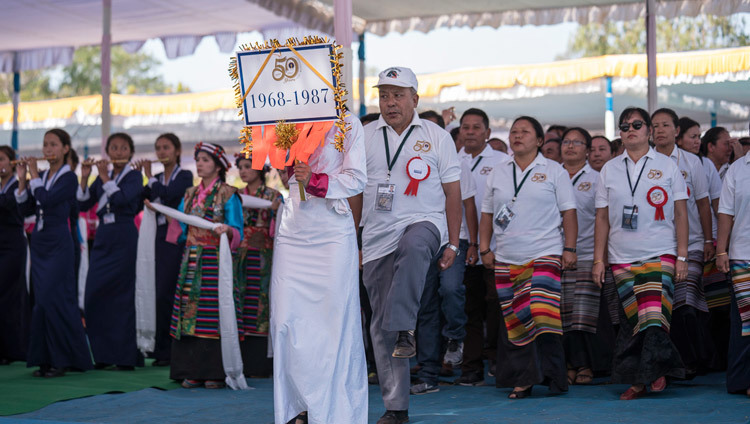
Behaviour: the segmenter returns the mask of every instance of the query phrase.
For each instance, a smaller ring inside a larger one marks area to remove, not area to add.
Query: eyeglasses
[[[581,140],[572,140],[566,139],[562,140],[562,146],[572,145],[577,147],[578,146],[582,146],[586,144],[586,142]]]
[[[634,130],[640,130],[645,123],[645,122],[638,120],[636,120],[631,123],[623,123],[619,125],[619,129],[623,132],[628,132],[632,126]]]

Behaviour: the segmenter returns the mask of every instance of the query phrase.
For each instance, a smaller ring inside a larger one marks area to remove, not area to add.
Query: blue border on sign
[[[246,56],[264,54],[268,54],[270,49],[265,50],[251,51],[243,51],[237,53],[237,64],[240,78],[241,92],[242,96],[245,92],[245,86],[241,63],[241,57]],[[247,98],[242,104],[245,126],[249,126],[274,124],[278,121],[253,121],[249,121],[247,107]],[[294,46],[295,50],[299,51],[303,50],[324,49],[328,48],[329,56],[333,54],[333,48],[331,44],[324,44],[322,45],[314,45]],[[286,122],[308,122],[327,121],[339,119],[337,115],[309,119],[296,119],[286,120]],[[337,87],[337,81],[334,75],[332,67],[330,69],[333,86]],[[292,52],[288,47],[281,47],[276,50],[278,52]]]

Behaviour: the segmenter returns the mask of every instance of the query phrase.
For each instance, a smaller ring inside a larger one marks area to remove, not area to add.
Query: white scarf
[[[136,323],[137,345],[142,352],[149,352],[154,350],[156,325],[155,312],[155,260],[156,216],[153,210],[144,208],[139,237],[136,268]],[[222,361],[226,377],[225,382],[233,390],[244,390],[249,388],[243,374],[243,364],[240,350],[233,290],[233,275],[231,251],[227,235],[223,233],[220,238],[219,255],[219,320]],[[200,228],[212,230],[220,225],[197,216],[185,214],[177,210],[155,203],[150,204],[158,212],[186,224]]]
[[[271,207],[272,203],[271,201],[260,198],[254,196],[241,194],[240,196],[242,201],[242,207],[248,209],[267,209]]]
[[[85,292],[87,275],[89,266],[88,253],[88,232],[87,221],[85,218],[78,216],[78,234],[73,235],[81,240],[80,247],[80,257],[78,277],[78,303],[80,311],[84,311]]]

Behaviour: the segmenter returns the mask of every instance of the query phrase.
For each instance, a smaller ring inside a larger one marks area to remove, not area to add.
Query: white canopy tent
[[[454,26],[544,25],[573,21],[581,23],[647,18],[649,66],[649,106],[654,107],[656,99],[656,78],[654,20],[656,14],[667,17],[692,16],[702,13],[725,15],[741,12],[750,12],[750,0],[579,0],[409,0],[242,0],[117,0],[3,0],[3,25],[0,29],[0,72],[13,72],[69,63],[74,47],[101,44],[103,69],[102,88],[102,136],[108,135],[109,73],[109,43],[121,44],[131,51],[137,50],[147,38],[161,38],[170,57],[190,54],[204,36],[214,37],[224,51],[231,50],[237,32],[258,30],[278,38],[283,38],[300,26],[335,35],[349,57],[352,31],[359,33],[365,31],[378,35],[393,31],[429,31],[436,28]]]

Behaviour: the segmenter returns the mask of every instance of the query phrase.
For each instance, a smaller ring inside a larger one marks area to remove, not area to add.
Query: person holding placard
[[[632,384],[620,397],[621,400],[630,400],[645,396],[647,384],[653,393],[666,390],[668,377],[684,378],[684,366],[677,350],[669,337],[674,291],[673,280],[682,281],[687,277],[688,234],[687,191],[685,180],[674,161],[649,146],[652,129],[650,116],[644,109],[630,107],[620,114],[619,127],[626,153],[606,163],[602,169],[596,193],[596,213],[593,273],[594,282],[601,284],[604,279],[606,259],[611,265],[621,305],[619,309],[619,330],[615,347],[612,375],[613,382]]]
[[[226,171],[231,165],[221,146],[202,142],[195,146],[196,169],[201,181],[198,185],[188,189],[177,210],[223,225],[212,231],[188,225],[175,220],[170,221],[167,237],[169,243],[185,243],[185,249],[178,279],[176,285],[170,329],[173,339],[170,364],[170,378],[179,381],[184,388],[206,387],[212,389],[225,387],[225,372],[222,363],[222,353],[219,329],[219,246],[221,234],[227,233],[232,250],[240,245],[243,233],[242,208],[237,189],[225,183]],[[241,328],[241,312],[238,285],[234,278],[234,300],[237,325]],[[233,334],[225,337],[237,337]]]
[[[359,219],[355,202],[351,208],[348,199],[361,193],[366,181],[365,158],[361,126],[356,118],[348,116],[345,122],[352,127],[345,134],[342,153],[335,148],[333,141],[339,129],[332,127],[306,162],[296,163],[290,182],[290,193],[279,212],[280,224],[275,237],[270,295],[271,305],[270,328],[274,359],[274,410],[277,424],[284,424],[297,417],[297,422],[328,423],[336,422],[358,424],[367,422],[367,379],[358,291],[358,261],[356,231]],[[304,186],[306,201],[301,201],[298,188]],[[310,364],[311,354],[317,362]]]
[[[750,398],[750,152],[730,165],[725,177],[720,198],[716,262],[720,271],[724,273],[730,272],[732,280],[730,323],[730,334],[726,390],[731,393],[743,393]]]
[[[91,358],[77,304],[73,243],[68,221],[71,204],[76,201],[76,178],[66,163],[68,153],[71,147],[71,140],[68,133],[60,129],[51,129],[44,134],[43,151],[49,163],[49,170],[39,173],[36,158],[27,158],[16,166],[18,187],[14,193],[22,215],[36,215],[36,221],[30,243],[31,275],[35,303],[33,307],[29,348],[27,355],[27,365],[41,367],[32,374],[36,377],[58,377],[64,375],[67,368],[83,371],[92,368]],[[26,177],[27,171],[32,179],[27,184]]]
[[[157,217],[157,225],[155,247],[156,322],[155,348],[152,354],[154,366],[169,366],[171,353],[170,322],[174,300],[175,283],[178,277],[185,244],[174,244],[167,242],[168,219],[160,213]],[[148,181],[143,193],[145,199],[173,208],[177,208],[186,190],[193,185],[193,174],[189,171],[180,167],[181,141],[173,132],[159,135],[155,142],[156,157],[163,163],[164,171],[153,176],[152,169],[152,160],[146,159],[138,162],[135,166],[144,173]]]
[[[16,159],[15,151],[9,146],[3,144],[0,148],[0,241],[0,269],[4,275],[0,283],[0,320],[3,324],[0,330],[0,365],[5,365],[13,361],[21,361],[26,359],[26,353],[28,346],[28,336],[31,313],[30,299],[27,290],[26,271],[27,240],[23,230],[23,217],[18,209],[18,205],[13,194],[19,184],[11,162]]]
[[[267,358],[270,317],[270,303],[269,296],[273,251],[273,238],[275,227],[275,216],[282,199],[281,195],[278,191],[266,186],[267,167],[261,170],[252,170],[252,160],[239,153],[235,163],[242,181],[248,185],[238,193],[245,196],[252,196],[273,202],[271,208],[257,209],[243,207],[244,238],[234,256],[234,267],[240,289],[240,298],[242,302],[242,319],[243,325],[238,331],[245,336],[241,344],[245,376],[270,376],[272,371],[272,361]]]
[[[417,78],[409,68],[393,67],[380,72],[378,84],[381,117],[365,127],[365,142],[368,181],[361,201],[363,213],[363,278],[373,310],[371,329],[379,381],[386,411],[377,423],[392,424],[408,422],[409,389],[409,358],[416,355],[415,328],[426,276],[432,265],[443,271],[452,265],[458,252],[461,217],[460,168],[454,144],[449,134],[436,124],[419,118],[415,109],[418,103]],[[445,245],[442,256],[437,255]]]
[[[550,394],[560,394],[568,391],[560,314],[561,270],[575,268],[577,231],[576,202],[569,177],[560,164],[543,156],[540,149],[544,143],[544,134],[541,124],[533,117],[523,116],[516,119],[511,127],[509,142],[514,154],[513,159],[497,165],[488,178],[482,209],[480,224],[480,252],[484,266],[495,270],[495,282],[502,321],[499,326],[497,354],[496,387],[513,387],[508,399],[520,399],[530,396],[533,385],[541,384],[548,385]],[[494,251],[490,248],[490,240],[494,237],[496,244]]]

